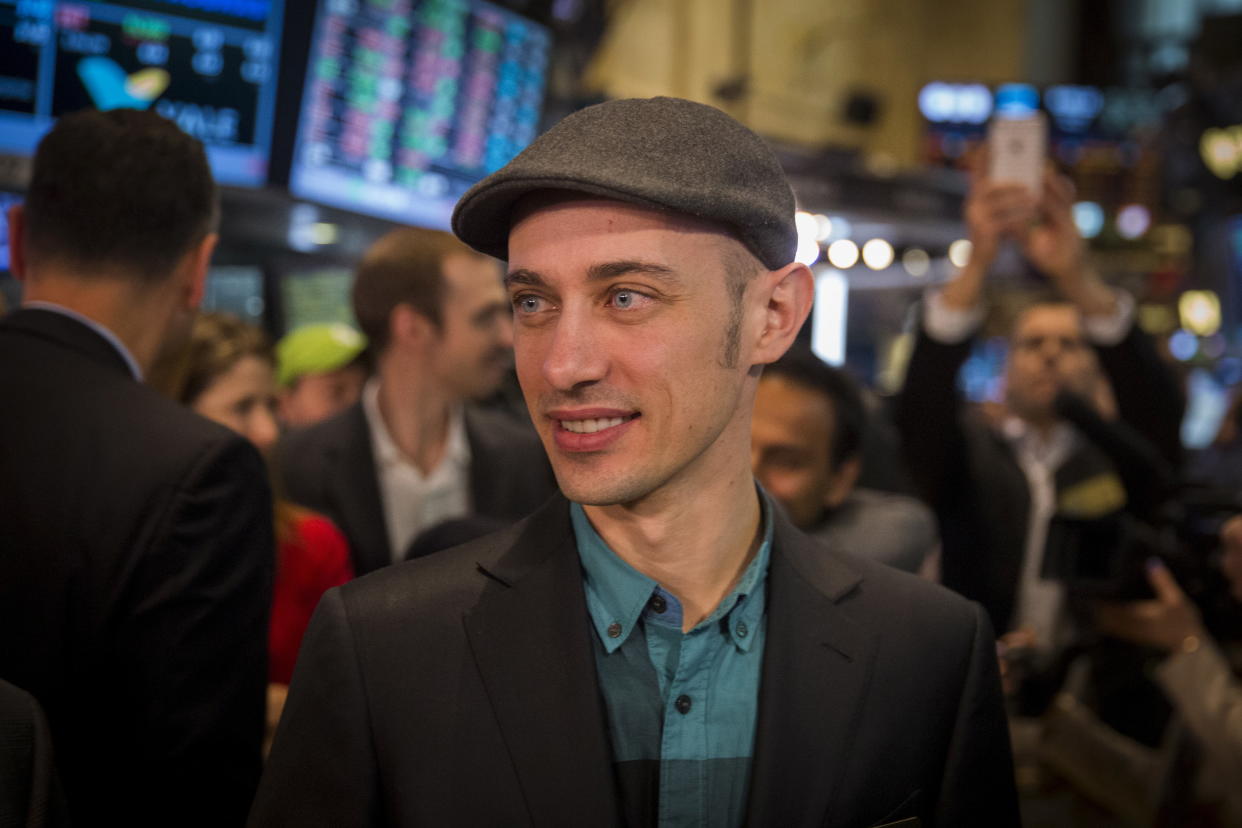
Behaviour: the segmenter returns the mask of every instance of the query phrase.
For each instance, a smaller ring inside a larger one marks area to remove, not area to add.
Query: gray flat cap
[[[507,260],[511,210],[519,199],[530,192],[549,189],[569,190],[699,217],[726,225],[769,269],[777,269],[793,261],[797,243],[794,195],[772,149],[754,133],[718,109],[682,98],[621,99],[588,107],[564,118],[501,169],[469,188],[457,204],[452,217],[452,229],[466,244],[491,256]]]

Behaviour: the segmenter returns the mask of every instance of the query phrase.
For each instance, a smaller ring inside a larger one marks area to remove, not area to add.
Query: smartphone
[[[1047,151],[1048,131],[1046,116],[1038,110],[1020,117],[997,117],[992,120],[988,133],[988,175],[991,180],[1018,183],[1026,187],[1036,199],[1041,193]]]

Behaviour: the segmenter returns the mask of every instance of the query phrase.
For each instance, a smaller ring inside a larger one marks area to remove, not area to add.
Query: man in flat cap
[[[517,366],[526,401],[564,493],[509,531],[354,582],[325,596],[306,639],[252,825],[678,825],[727,826],[1014,825],[1018,817],[991,630],[978,607],[914,576],[821,547],[793,527],[754,482],[750,466],[750,415],[762,367],[782,356],[810,310],[813,276],[795,262],[794,198],[773,153],[758,137],[716,109],[687,101],[661,98],[607,102],[568,117],[461,199],[453,229],[476,249],[507,260]]]

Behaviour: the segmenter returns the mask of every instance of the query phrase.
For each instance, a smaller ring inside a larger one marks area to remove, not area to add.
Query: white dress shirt
[[[469,487],[470,449],[465,430],[464,415],[460,407],[455,408],[450,415],[444,455],[436,467],[426,474],[400,450],[392,438],[381,413],[378,402],[379,380],[373,377],[364,388],[362,402],[371,438],[386,526],[393,562],[401,561],[409,544],[420,532],[446,520],[463,517],[469,514],[472,506]]]
[[[1023,565],[1012,623],[1013,628],[1027,627],[1035,633],[1040,647],[1055,647],[1066,632],[1063,609],[1065,598],[1064,587],[1058,582],[1041,578],[1048,527],[1057,507],[1055,481],[1056,472],[1078,445],[1081,438],[1071,426],[1059,423],[1045,439],[1018,417],[1008,417],[1003,427],[1003,435],[1014,451],[1016,459],[1027,480],[1031,496],[1031,505],[1024,545]],[[972,336],[981,324],[985,313],[982,305],[963,310],[948,307],[937,290],[924,297],[923,327],[930,338],[943,344],[957,344]],[[1118,344],[1133,325],[1134,299],[1127,293],[1117,290],[1115,313],[1105,316],[1085,316],[1083,323],[1085,337],[1093,344],[1106,346]]]

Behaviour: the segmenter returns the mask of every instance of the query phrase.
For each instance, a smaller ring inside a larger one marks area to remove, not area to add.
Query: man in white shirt
[[[514,418],[470,404],[496,390],[511,364],[511,314],[496,261],[473,251],[445,233],[405,227],[385,235],[368,252],[359,266],[353,293],[355,316],[376,353],[377,373],[365,386],[361,401],[328,421],[288,435],[279,450],[283,479],[292,499],[327,514],[345,531],[359,575],[400,560],[417,534],[446,520],[479,514],[504,520],[517,519],[538,506],[554,489],[550,471],[532,429]]]
[[[1146,439],[1171,465],[1177,462],[1183,399],[1175,379],[1159,359],[1150,340],[1134,325],[1134,300],[1104,284],[1087,260],[1087,252],[1072,220],[1072,186],[1049,171],[1038,195],[1017,184],[975,180],[964,211],[973,249],[969,263],[923,304],[919,335],[895,413],[905,455],[920,490],[936,512],[942,532],[942,582],[986,606],[998,631],[1009,633],[1009,642],[1051,652],[1066,636],[1063,585],[1041,576],[1048,526],[1055,513],[1092,518],[1121,509],[1127,497],[1114,461],[1056,413],[1057,394],[1067,390],[1093,402],[1106,419],[1116,419]],[[956,390],[956,378],[985,316],[984,287],[1002,241],[1015,242],[1026,260],[1046,278],[1055,295],[1030,305],[1014,322],[1006,365],[1004,405],[989,418],[964,409]]]

